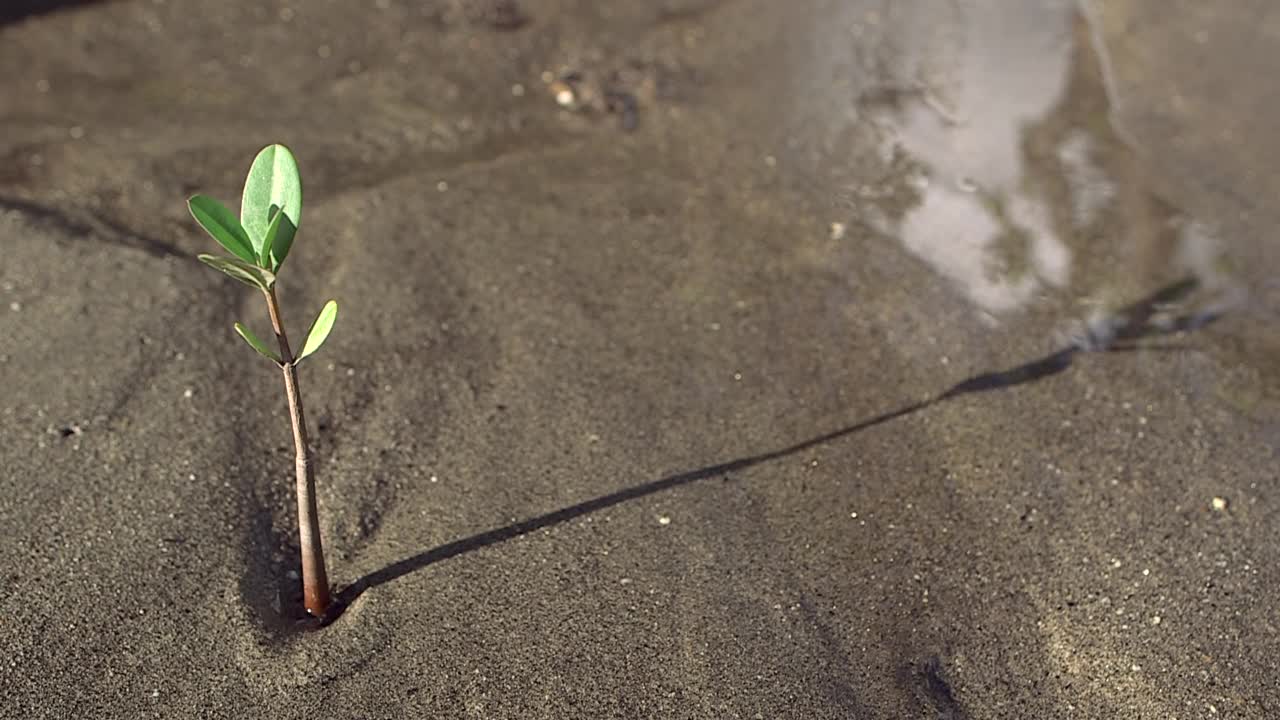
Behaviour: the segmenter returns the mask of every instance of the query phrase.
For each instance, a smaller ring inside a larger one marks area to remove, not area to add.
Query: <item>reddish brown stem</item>
[[[281,362],[296,452],[295,459],[296,486],[305,609],[313,616],[323,618],[331,602],[320,531],[314,481],[304,413],[299,391],[296,366],[290,349],[273,287],[265,293],[272,325],[280,348]]]

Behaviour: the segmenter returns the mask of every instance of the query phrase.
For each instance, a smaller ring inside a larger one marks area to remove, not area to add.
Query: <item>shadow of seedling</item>
[[[1219,318],[1222,308],[1185,315],[1166,315],[1170,306],[1187,297],[1199,285],[1195,279],[1187,279],[1167,286],[1139,301],[1112,313],[1105,321],[1093,324],[1084,335],[1058,351],[1012,368],[980,374],[960,382],[937,395],[782,448],[664,477],[441,545],[398,561],[360,578],[339,592],[324,624],[331,623],[364,592],[441,561],[496,544],[626,502],[713,477],[720,477],[760,464],[784,458],[964,395],[1009,388],[1041,380],[1067,370],[1079,355],[1089,352],[1117,352],[1144,349],[1168,350],[1180,348],[1137,344],[1150,338],[1197,329]]]

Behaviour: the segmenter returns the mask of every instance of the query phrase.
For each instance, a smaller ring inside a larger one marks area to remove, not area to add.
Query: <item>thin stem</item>
[[[329,607],[331,601],[321,539],[315,490],[304,412],[298,386],[296,367],[285,332],[274,287],[264,292],[274,332],[279,345],[286,392],[296,452],[295,459],[296,485],[305,609],[313,616],[323,617]]]

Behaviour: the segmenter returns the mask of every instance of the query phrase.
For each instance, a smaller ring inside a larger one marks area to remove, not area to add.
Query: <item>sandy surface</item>
[[[1268,1],[1112,0],[1078,12],[1070,2],[673,0],[613,4],[581,0],[258,3],[139,0],[76,5],[0,25],[0,527],[0,716],[8,718],[1280,718],[1280,338],[1277,228],[1280,7]],[[330,573],[345,609],[323,630],[299,625],[290,438],[278,373],[232,336],[233,320],[266,331],[260,299],[193,260],[213,247],[187,215],[183,199],[198,189],[234,205],[252,153],[273,141],[295,149],[307,189],[302,228],[280,284],[286,319],[297,336],[328,297],[344,308],[329,344],[300,372],[315,448]],[[576,106],[560,108],[547,81],[569,75]]]

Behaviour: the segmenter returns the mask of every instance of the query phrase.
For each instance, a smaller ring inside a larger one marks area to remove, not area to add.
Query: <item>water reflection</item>
[[[894,170],[890,186],[866,193],[875,227],[901,240],[907,250],[957,285],[971,302],[994,318],[1069,288],[1072,301],[1104,311],[1154,285],[1190,271],[1208,287],[1222,286],[1218,248],[1210,233],[1149,192],[1137,159],[1111,123],[1111,104],[1103,61],[1086,20],[1073,2],[1058,0],[1018,3],[977,0],[961,3],[908,2],[888,4],[878,21],[885,35],[880,83],[860,97],[861,112],[875,123],[883,157]]]

